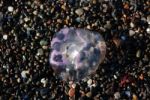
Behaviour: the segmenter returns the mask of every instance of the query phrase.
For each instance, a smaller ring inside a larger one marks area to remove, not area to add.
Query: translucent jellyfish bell
[[[99,65],[104,59],[106,51],[106,46],[104,41],[101,35],[97,32],[90,31],[85,29],[68,28],[64,28],[57,32],[52,39],[51,44],[51,51],[49,60],[52,67],[55,72],[58,73],[61,78],[66,81],[67,80],[79,81],[79,80],[84,78],[92,73],[96,71]]]

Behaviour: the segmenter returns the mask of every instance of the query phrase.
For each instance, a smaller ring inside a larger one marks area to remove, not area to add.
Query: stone
[[[14,10],[15,9],[11,6],[9,6],[8,9],[9,12],[13,12]]]
[[[44,53],[42,48],[40,48],[39,50],[38,48],[37,55],[43,55]]]
[[[135,34],[135,31],[131,30],[129,30],[129,35],[132,36]]]
[[[80,16],[84,13],[84,10],[81,8],[79,8],[75,10],[75,13]]]
[[[4,40],[7,40],[8,39],[8,35],[4,34],[3,37]]]

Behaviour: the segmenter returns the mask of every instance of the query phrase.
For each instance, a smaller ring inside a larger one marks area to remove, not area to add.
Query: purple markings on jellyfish
[[[59,42],[54,42],[52,46],[53,49],[57,51],[60,51],[61,45],[61,43]]]
[[[79,61],[81,62],[86,59],[86,55],[85,52],[82,51],[80,54],[80,58]]]
[[[50,58],[50,62],[51,64],[56,66],[63,65],[64,65],[63,58],[60,62],[60,58],[58,58],[58,55],[61,55],[61,53],[56,51],[53,51],[53,53],[51,53]]]
[[[63,62],[62,59],[62,55],[60,54],[56,55],[55,54],[53,60],[57,62]]]
[[[94,47],[94,44],[92,43],[87,43],[83,49],[83,50],[87,51],[88,50],[92,47]]]
[[[62,42],[58,39],[56,38],[52,38],[54,39],[51,41],[51,46],[56,42]]]
[[[55,36],[60,40],[63,40],[65,36],[63,33],[59,33]]]

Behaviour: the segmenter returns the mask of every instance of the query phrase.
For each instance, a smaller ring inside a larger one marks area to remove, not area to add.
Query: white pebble
[[[14,8],[11,6],[9,6],[8,9],[9,12],[13,12]]]
[[[8,37],[5,33],[5,35],[3,35],[3,39],[6,40],[8,39]]]
[[[150,28],[147,28],[146,30],[149,35],[150,33]]]
[[[129,30],[129,35],[132,36],[135,34],[135,31],[131,30]]]
[[[131,22],[130,25],[130,27],[134,28],[133,27],[135,26],[133,22]]]
[[[117,77],[118,76],[114,75],[114,78],[117,79]]]
[[[76,84],[72,84],[72,88],[75,88],[76,86]]]
[[[91,85],[92,83],[92,79],[89,79],[87,82],[88,85]]]

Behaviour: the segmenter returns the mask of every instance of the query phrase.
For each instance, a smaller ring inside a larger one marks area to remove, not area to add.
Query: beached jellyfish
[[[96,71],[99,65],[104,59],[106,51],[106,46],[104,41],[102,37],[98,32],[90,31],[86,29],[81,29],[70,27],[72,28],[64,28],[59,31],[60,32],[55,33],[52,39],[51,44],[51,50],[49,59],[52,69],[64,80],[68,80],[79,81],[79,80],[84,78],[92,73]]]

